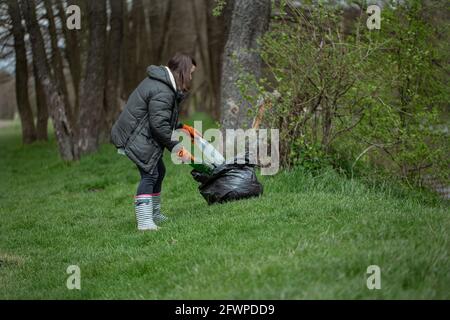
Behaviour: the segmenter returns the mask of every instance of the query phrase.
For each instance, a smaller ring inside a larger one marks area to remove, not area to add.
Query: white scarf
[[[170,67],[169,69],[166,65],[165,69],[166,68],[169,74],[170,80],[175,91],[177,90],[176,83],[173,75],[170,69]]]

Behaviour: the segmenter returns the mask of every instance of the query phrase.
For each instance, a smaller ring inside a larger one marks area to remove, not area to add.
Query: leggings
[[[148,195],[157,194],[161,192],[162,181],[163,181],[165,174],[165,170],[166,172],[165,166],[161,157],[157,163],[157,166],[150,175],[139,167],[138,168],[141,176],[141,180],[138,187],[137,191],[137,195],[148,194]]]

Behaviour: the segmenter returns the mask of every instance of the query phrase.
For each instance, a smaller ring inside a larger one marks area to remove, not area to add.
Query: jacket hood
[[[152,65],[147,68],[147,73],[149,77],[149,78],[157,80],[164,83],[165,84],[172,89],[172,90],[175,94],[177,101],[180,102],[186,99],[189,95],[188,93],[184,93],[183,91],[174,89],[171,81],[168,72],[164,66],[158,66]]]
[[[164,66],[158,66],[152,65],[147,68],[147,73],[150,78],[157,80],[161,82],[162,82],[168,86],[175,92],[177,91],[173,88],[173,87],[167,70],[166,70]]]

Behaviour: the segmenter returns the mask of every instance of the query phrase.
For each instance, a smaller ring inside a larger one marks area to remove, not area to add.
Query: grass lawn
[[[112,145],[103,145],[99,153],[85,157],[78,163],[66,164],[59,160],[54,139],[49,142],[22,146],[19,125],[0,129],[0,299],[107,299],[111,298],[150,299],[371,299],[450,298],[450,248],[449,241],[450,221],[448,205],[419,194],[400,192],[388,187],[372,186],[347,179],[329,171],[315,177],[298,170],[261,178],[265,191],[261,198],[218,205],[208,206],[199,193],[188,166],[174,166],[166,155],[167,175],[163,185],[163,210],[171,219],[157,232],[141,233],[136,230],[133,203],[133,198],[140,176],[132,162],[116,153]],[[81,270],[81,290],[66,289],[67,270],[68,265],[78,265]],[[369,290],[366,286],[368,265],[378,265],[381,269],[381,290]]]

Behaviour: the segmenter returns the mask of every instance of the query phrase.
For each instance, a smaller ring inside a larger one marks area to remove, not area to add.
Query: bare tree
[[[220,115],[220,87],[223,56],[224,48],[228,35],[230,24],[231,13],[234,2],[234,0],[228,0],[222,14],[217,17],[213,16],[213,10],[215,3],[211,1],[206,0],[207,20],[207,47],[209,60],[208,63],[208,68],[210,75],[210,80],[212,91],[210,94],[212,95],[212,105],[210,109],[210,113],[214,118],[219,119]]]
[[[48,24],[49,33],[50,37],[51,53],[51,65],[56,82],[64,100],[65,105],[68,107],[67,112],[69,118],[72,123],[74,122],[73,119],[72,110],[70,106],[68,95],[66,80],[64,73],[64,68],[63,59],[60,50],[58,46],[58,37],[53,10],[53,0],[44,0],[44,5],[46,12]]]
[[[148,14],[150,26],[151,46],[151,52],[150,63],[154,64],[158,64],[163,63],[162,59],[163,59],[162,55],[164,49],[166,36],[169,28],[170,16],[171,16],[172,0],[145,0],[148,8]]]
[[[26,50],[24,39],[24,35],[25,33],[22,24],[22,19],[18,1],[14,0],[8,0],[8,9],[12,24],[12,32],[14,40],[16,71],[16,97],[17,105],[22,125],[22,139],[24,143],[31,143],[36,140],[36,131],[34,123],[32,111],[30,105],[28,91],[28,72]]]
[[[107,67],[107,75],[105,93],[105,138],[109,137],[109,133],[115,120],[120,112],[119,97],[119,79],[120,71],[121,51],[123,35],[123,24],[124,0],[109,0],[111,9],[110,22],[110,28],[108,40]]]
[[[238,72],[237,68],[233,60],[233,54],[244,71],[254,74],[257,79],[261,74],[262,61],[260,55],[253,50],[257,47],[257,40],[268,28],[270,19],[271,7],[271,0],[256,0],[252,1],[240,0],[235,0],[232,15],[228,39],[226,43],[225,48],[221,81],[221,123],[224,128],[235,128],[251,125],[251,119],[248,119],[247,112],[249,107],[248,103],[243,102],[242,98],[236,83]]]
[[[35,86],[35,94],[37,113],[37,122],[36,126],[37,138],[39,140],[48,140],[48,133],[47,129],[48,123],[48,111],[47,104],[45,100],[45,96],[40,79],[39,78],[37,70],[36,63],[33,62],[33,71]]]
[[[88,11],[89,31],[89,46],[85,72],[86,76],[83,80],[82,89],[80,99],[79,143],[80,151],[85,154],[97,151],[99,143],[99,137],[102,125],[105,81],[105,58],[107,17],[106,8],[106,0],[97,0],[95,1],[88,1],[87,5]]]
[[[127,98],[135,88],[136,84],[135,70],[137,69],[137,45],[138,33],[137,24],[138,26],[137,17],[138,11],[143,9],[136,1],[133,1],[131,11],[125,9],[124,30],[124,38],[125,40],[123,44],[123,57],[122,61],[123,63],[122,67],[123,83],[123,98]]]
[[[75,143],[74,132],[66,114],[67,107],[64,103],[64,100],[58,89],[54,79],[52,76],[50,67],[47,60],[43,39],[36,16],[34,0],[27,0],[20,2],[24,18],[26,22],[32,48],[33,60],[36,65],[38,77],[41,83],[53,122],[56,137],[61,157],[65,160],[75,160],[79,158],[78,150]]]
[[[179,0],[171,0],[171,8],[170,6],[171,13],[169,23],[170,27],[168,28],[163,51],[163,57],[165,61],[177,52],[184,52],[191,55],[194,55],[195,49],[194,47],[196,35],[194,20],[193,8],[191,1]]]
[[[136,0],[132,2],[138,4],[138,9],[135,16],[136,20],[136,29],[137,37],[136,36],[137,43],[136,45],[137,49],[137,53],[136,62],[134,76],[135,74],[135,85],[137,86],[142,80],[146,74],[146,69],[149,64],[149,61],[151,56],[151,52],[149,44],[150,40],[149,29],[147,25],[147,21],[145,11],[145,7],[142,0]]]
[[[62,27],[65,43],[65,56],[69,65],[70,72],[72,80],[74,91],[74,95],[75,99],[72,110],[72,114],[74,122],[73,125],[77,128],[77,122],[79,115],[79,99],[81,76],[82,71],[81,54],[81,48],[80,43],[82,39],[80,35],[84,32],[83,29],[81,31],[77,30],[69,30],[63,27]],[[56,1],[58,11],[58,15],[63,24],[67,19],[66,13],[63,5],[63,1]],[[69,0],[68,5],[74,4],[81,5],[85,3],[80,0]]]
[[[120,97],[124,100],[128,98],[129,92],[129,76],[130,78],[129,71],[129,65],[131,65],[129,57],[128,46],[129,48],[129,38],[130,30],[129,23],[130,25],[128,5],[125,4],[123,12],[123,38],[121,50],[120,73]]]

